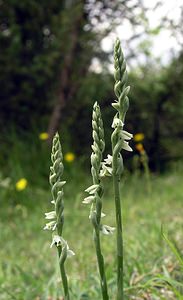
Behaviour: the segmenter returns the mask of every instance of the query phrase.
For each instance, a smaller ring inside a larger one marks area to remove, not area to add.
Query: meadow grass
[[[124,230],[124,275],[125,299],[158,299],[162,300],[183,299],[183,290],[181,284],[183,280],[183,273],[176,257],[162,237],[161,230],[162,223],[171,240],[172,239],[181,249],[183,237],[182,229],[183,223],[183,211],[182,198],[183,194],[181,174],[181,170],[175,170],[164,175],[155,176],[151,179],[152,191],[149,195],[146,188],[146,180],[141,173],[123,176],[122,185],[122,191]],[[51,208],[49,186],[48,189],[30,183],[24,191],[18,192],[14,190],[8,191],[1,188],[0,233],[1,246],[0,251],[1,262],[0,269],[0,300],[14,299],[21,300],[35,300],[61,299],[62,293],[56,251],[50,248],[50,233],[41,231],[45,223],[43,212],[47,211]],[[90,184],[89,179],[82,171],[72,173],[72,178],[65,188],[65,232],[71,249],[76,253],[75,257],[66,262],[66,267],[71,289],[71,299],[85,299],[100,300],[100,284],[96,267],[96,260],[93,242],[91,225],[88,219],[88,208],[81,203],[85,196],[84,189]],[[106,274],[109,284],[109,291],[110,299],[115,299],[115,288],[116,272],[114,259],[115,255],[115,235],[109,238],[102,235],[102,243],[106,264]],[[114,206],[111,186],[107,178],[105,184],[106,188],[104,206],[104,211],[107,215],[106,220],[111,226],[115,226]]]

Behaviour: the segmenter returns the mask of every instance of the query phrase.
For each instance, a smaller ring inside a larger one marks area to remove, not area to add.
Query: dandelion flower
[[[145,151],[142,143],[139,143],[135,145],[136,150],[140,152],[142,155]]]
[[[21,179],[17,181],[15,186],[17,191],[21,191],[25,189],[26,188],[28,183],[26,179],[25,178],[21,178]]]
[[[135,142],[139,142],[143,141],[145,136],[144,135],[143,133],[138,133],[134,135],[134,140]]]
[[[43,132],[39,134],[39,139],[42,140],[47,140],[49,136],[47,132]]]
[[[69,153],[66,153],[64,157],[65,161],[70,163],[74,161],[75,159],[75,154],[71,152],[67,152]]]

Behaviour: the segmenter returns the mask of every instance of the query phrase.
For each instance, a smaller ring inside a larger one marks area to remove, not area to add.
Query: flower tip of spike
[[[98,106],[98,102],[96,100],[93,106],[93,108],[96,108]]]
[[[119,38],[116,38],[116,39],[115,43],[114,48],[116,52],[121,46],[121,44]]]
[[[116,44],[120,44],[120,40],[117,36],[115,43]]]

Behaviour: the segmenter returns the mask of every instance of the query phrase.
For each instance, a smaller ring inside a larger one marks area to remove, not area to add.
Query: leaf
[[[174,254],[179,262],[182,268],[183,268],[183,258],[180,252],[180,251],[175,245],[168,237],[164,232],[163,228],[163,224],[161,227],[161,232],[164,239],[168,245],[171,250]]]

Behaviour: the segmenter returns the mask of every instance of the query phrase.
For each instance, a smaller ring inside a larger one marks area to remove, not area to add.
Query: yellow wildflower
[[[146,152],[145,151],[142,143],[139,143],[135,145],[135,147],[137,150],[138,151],[142,154]]]
[[[145,137],[143,133],[138,133],[134,135],[134,141],[136,142],[140,142],[145,139],[143,138]]]
[[[67,152],[69,153],[66,153],[64,157],[65,161],[69,162],[69,163],[74,161],[75,159],[75,154],[71,152]]]
[[[26,188],[28,183],[26,179],[25,178],[21,178],[21,179],[17,181],[15,186],[17,191],[21,191],[25,189]]]
[[[47,132],[43,132],[39,134],[39,139],[42,140],[47,140],[49,136]]]

